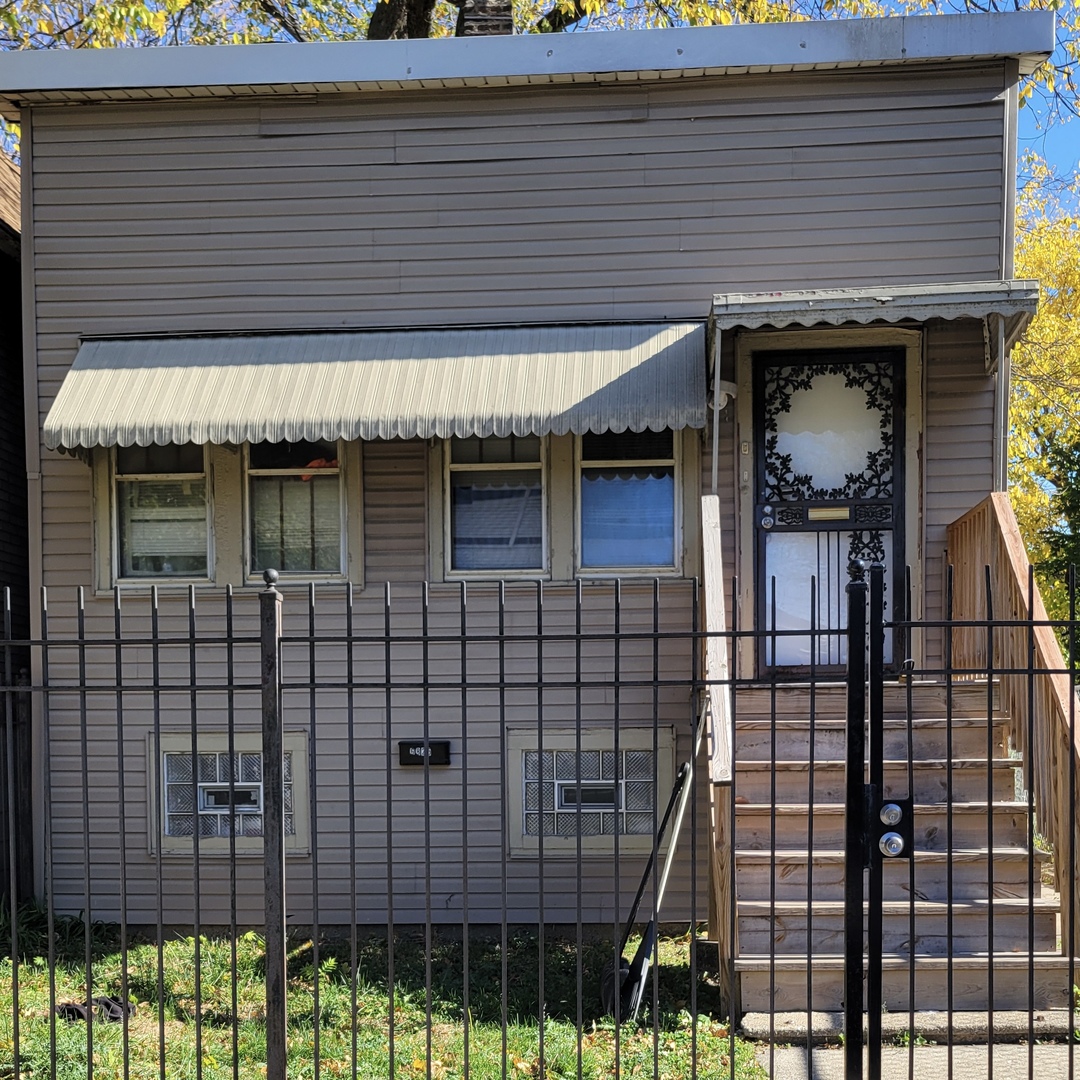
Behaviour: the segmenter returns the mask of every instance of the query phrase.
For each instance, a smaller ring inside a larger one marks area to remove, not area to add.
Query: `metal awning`
[[[1011,349],[1038,308],[1039,283],[1027,279],[984,282],[929,284],[848,289],[726,294],[714,296],[712,313],[715,327],[720,333],[728,329],[828,325],[911,322],[922,323],[932,319],[974,318],[982,320],[989,330],[986,335],[988,368],[996,364],[999,348]],[[999,334],[991,330],[1003,330],[1003,342]]]
[[[44,424],[44,443],[50,449],[183,443],[203,443],[550,434],[698,427],[705,426],[705,327],[701,322],[261,334],[84,340]]]

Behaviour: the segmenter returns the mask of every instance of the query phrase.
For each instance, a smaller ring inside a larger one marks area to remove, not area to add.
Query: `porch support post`
[[[260,595],[260,635],[261,657],[264,870],[266,975],[266,1080],[286,1080],[286,962],[283,767],[283,741],[281,703],[280,643],[282,624],[282,596],[274,587],[279,575],[272,569],[263,573],[267,587]]]

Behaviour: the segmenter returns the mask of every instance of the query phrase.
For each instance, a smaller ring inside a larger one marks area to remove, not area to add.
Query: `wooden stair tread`
[[[1056,912],[1060,910],[1060,903],[1054,898],[1037,897],[1030,901],[1026,898],[997,897],[992,899],[982,898],[955,899],[951,905],[946,902],[916,899],[913,903],[908,900],[884,900],[881,906],[884,913],[909,914],[913,907],[917,915],[934,915],[947,914],[951,906],[953,911],[976,912],[988,915],[992,904],[993,909],[1013,909],[1023,912],[1030,910]],[[737,902],[739,910],[748,914],[791,915],[805,914],[809,908],[816,915],[844,914],[846,904],[841,900],[815,900],[809,903],[805,901],[779,900],[772,902],[767,899],[742,899]],[[868,907],[864,901],[864,910]]]
[[[787,729],[804,729],[812,722],[810,717],[779,715],[775,717],[764,717],[760,716],[740,717],[737,712],[734,719],[736,731],[769,730],[775,726],[779,733]],[[911,716],[911,727],[916,731],[921,728],[970,727],[978,728],[986,725],[987,717],[965,715],[948,718],[944,716]],[[846,719],[831,716],[821,717],[815,715],[813,722],[817,731],[846,731]],[[893,730],[907,730],[908,716],[883,717],[883,727]],[[989,718],[996,724],[1005,724],[1008,719],[1006,714],[996,712]]]
[[[955,801],[951,803],[914,803],[914,813],[936,813],[976,810],[986,812],[989,806],[1004,812],[1023,813],[1028,809],[1028,803],[1013,801],[988,803],[984,801]],[[765,803],[735,803],[735,809],[738,814],[769,816],[773,808],[773,804]],[[811,804],[804,802],[774,804],[777,816],[805,815]],[[815,814],[832,815],[843,815],[847,812],[844,803],[826,802],[814,802],[813,807]]]
[[[735,857],[747,862],[754,861],[773,863],[805,863],[812,859],[816,862],[843,862],[847,856],[843,850],[827,849],[808,851],[804,849],[755,849],[736,847]],[[950,851],[929,851],[917,848],[912,853],[916,861],[937,861],[948,859],[957,862],[986,862],[991,853],[986,848],[954,849]],[[1019,857],[1032,857],[1035,862],[1044,861],[1052,857],[1050,853],[1037,849],[1008,846],[994,847],[992,854],[996,859],[1004,856]],[[892,863],[904,863],[905,859],[886,860]]]
[[[807,771],[810,763],[806,760],[764,759],[736,760],[736,769],[749,771],[790,770]],[[950,763],[948,758],[919,758],[911,763],[915,772],[925,769],[945,771]],[[987,768],[988,760],[984,758],[952,758],[951,763],[953,770],[977,768],[982,769]],[[994,769],[1021,768],[1023,763],[1021,758],[991,758],[989,763]],[[815,769],[834,769],[846,767],[846,762],[841,759],[817,759],[813,762]],[[883,769],[908,768],[907,759],[888,759],[883,762]]]
[[[1053,969],[1068,970],[1071,958],[1059,952],[1014,953],[998,952],[990,954],[983,952],[955,955],[951,957],[917,953],[910,955],[885,953],[882,957],[883,970],[908,970],[913,962],[916,970],[973,970],[984,970],[992,965],[995,971],[1025,971],[1032,965],[1041,970]],[[742,954],[735,961],[735,971],[760,971],[764,967],[771,967],[781,971],[796,971],[805,972],[808,960],[806,954],[776,954],[771,956],[767,954]],[[846,967],[845,957],[840,954],[815,954],[809,958],[813,971],[844,971]],[[1080,971],[1080,960],[1072,959],[1073,967]],[[862,964],[868,965],[865,955]]]

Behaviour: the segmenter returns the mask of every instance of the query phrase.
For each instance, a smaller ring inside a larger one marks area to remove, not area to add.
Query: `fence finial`
[[[278,581],[279,579],[279,572],[271,567],[263,571],[263,579],[266,584],[268,590],[272,590]]]

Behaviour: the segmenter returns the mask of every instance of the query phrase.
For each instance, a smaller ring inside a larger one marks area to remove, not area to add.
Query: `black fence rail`
[[[871,608],[864,705],[876,766],[857,748],[847,683],[832,670],[758,671],[764,636],[739,625],[706,631],[695,581],[417,585],[359,591],[343,585],[275,586],[258,591],[138,590],[42,601],[39,638],[5,642],[30,657],[30,685],[5,684],[7,880],[12,897],[0,928],[11,947],[0,973],[0,1067],[15,1075],[70,1077],[753,1077],[779,1073],[788,1053],[839,1055],[854,986],[867,990],[870,1044],[913,1078],[922,1054],[942,1053],[946,1070],[968,1069],[962,1039],[975,1038],[991,1070],[1024,1044],[1028,1075],[1073,1075],[1076,844],[1047,845],[1033,759],[1043,745],[1036,725],[1012,716],[1018,686],[1066,671],[1003,661],[995,639],[1046,631],[1047,619],[947,618],[896,626],[914,656],[888,673],[874,647],[889,623],[887,602]],[[897,856],[878,849],[879,884],[851,907],[848,785],[863,791],[860,860],[890,831],[904,841]],[[713,782],[710,702],[722,690],[731,702],[728,779]],[[991,665],[955,655],[971,633],[989,636]],[[733,659],[721,680],[704,660],[710,640]],[[1074,768],[1065,804],[1076,816]],[[885,805],[898,807],[902,822],[881,818]]]

